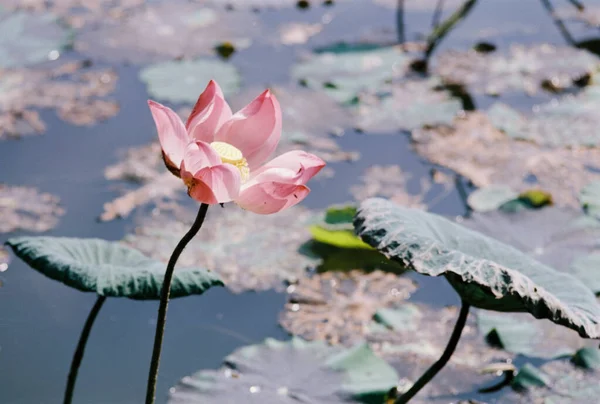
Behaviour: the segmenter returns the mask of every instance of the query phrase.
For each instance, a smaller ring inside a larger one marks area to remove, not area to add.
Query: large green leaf
[[[86,292],[94,292],[102,296],[121,297],[143,300],[159,299],[166,267],[163,263],[150,259],[138,251],[118,243],[97,239],[88,239],[57,237],[18,237],[9,239],[7,243],[12,248],[16,255],[36,270],[49,277],[76,289]],[[217,275],[209,270],[177,267],[174,274],[171,292],[171,297],[181,297],[196,294],[201,294],[213,286],[224,286]]]
[[[13,68],[26,66],[57,58],[69,42],[69,36],[65,29],[58,24],[56,17],[51,14],[39,13],[29,13],[21,11],[11,13],[0,10],[0,68]]]
[[[376,248],[389,258],[406,264],[417,272],[431,276],[444,275],[464,300],[473,306],[496,311],[514,312],[527,311],[537,318],[545,318],[575,330],[583,337],[600,338],[600,308],[593,293],[582,282],[568,274],[559,272],[537,261],[516,249],[436,215],[412,209],[404,208],[382,199],[374,198],[362,203],[355,221],[357,232],[366,242]]]
[[[223,367],[219,370],[203,370],[189,377],[185,377],[177,386],[171,389],[169,404],[186,403],[233,403],[266,404],[288,402],[323,403],[356,403],[370,400],[381,402],[385,393],[397,383],[397,373],[384,361],[376,356],[365,343],[349,349],[328,346],[322,342],[306,342],[298,337],[286,342],[268,339],[261,344],[242,347],[225,358]]]
[[[169,61],[148,66],[140,71],[140,79],[147,84],[149,94],[159,100],[177,103],[188,103],[193,104],[197,99],[198,95],[204,88],[209,80],[213,79],[217,81],[227,96],[238,90],[241,82],[240,76],[236,68],[231,64],[215,59],[199,59],[194,61]]]

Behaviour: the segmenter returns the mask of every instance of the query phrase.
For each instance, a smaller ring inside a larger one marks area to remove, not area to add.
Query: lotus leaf
[[[101,296],[120,297],[142,300],[159,299],[165,271],[165,264],[148,258],[138,251],[116,242],[111,242],[99,239],[89,239],[58,237],[16,237],[8,240],[7,244],[12,248],[16,255],[36,270],[45,275],[66,285],[85,292],[94,292]],[[209,270],[185,267],[178,267],[174,274],[171,292],[173,298],[203,293],[212,286],[224,286],[217,275]]]
[[[546,319],[577,331],[583,338],[600,338],[600,306],[591,290],[583,283],[571,275],[554,270],[512,247],[454,223],[442,217],[418,210],[401,207],[383,199],[373,198],[362,203],[354,223],[358,234],[369,244],[391,259],[405,264],[421,274],[432,276],[444,275],[465,302],[475,307],[496,311],[513,312],[528,312],[538,319]]]

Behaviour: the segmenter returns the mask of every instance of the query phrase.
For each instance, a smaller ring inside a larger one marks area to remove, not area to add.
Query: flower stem
[[[176,262],[187,245],[198,232],[202,226],[209,204],[201,204],[196,219],[188,231],[179,242],[175,248],[168,262],[162,288],[156,328],[155,337],[146,393],[146,404],[153,404],[155,400],[156,386],[162,346],[166,322],[166,318],[171,289],[171,285]]]
[[[432,380],[439,371],[444,367],[451,357],[455,349],[460,338],[468,316],[470,305],[463,300],[460,313],[449,341],[441,357],[418,379],[408,391],[396,399],[395,404],[405,404],[417,394],[428,382]]]
[[[95,320],[102,306],[106,299],[106,296],[102,296],[98,295],[98,297],[88,316],[83,329],[75,352],[72,361],[68,377],[63,403],[66,404],[71,404],[73,395],[79,368],[85,352],[85,347]]]

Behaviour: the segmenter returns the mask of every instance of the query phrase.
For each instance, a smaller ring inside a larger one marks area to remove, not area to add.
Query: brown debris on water
[[[308,340],[324,340],[331,344],[340,344],[349,345],[363,338],[369,332],[369,328],[373,322],[373,317],[379,309],[395,307],[410,296],[417,286],[409,279],[378,271],[367,273],[357,270],[346,273],[328,272],[301,279],[299,283],[288,288],[289,297],[284,311],[280,317],[280,323],[288,332]]]
[[[78,125],[90,125],[118,114],[119,106],[114,100],[104,99],[114,91],[118,77],[112,69],[91,70],[86,61],[70,62],[48,69],[25,68],[21,69],[0,69],[0,86],[3,90],[0,96],[0,139],[44,132],[45,126],[36,109],[47,108],[56,110],[59,116],[66,121]]]
[[[32,187],[16,186],[11,186],[0,183],[0,233],[7,233],[19,230],[38,232],[45,232],[55,227],[58,223],[60,217],[65,213],[64,209],[60,206],[59,198],[49,193],[42,193]]]
[[[482,187],[492,185],[507,185],[519,192],[531,189],[534,185],[551,194],[556,205],[579,207],[578,194],[583,187],[593,181],[600,179],[600,172],[589,168],[600,167],[600,149],[575,147],[569,148],[542,146],[529,142],[512,139],[494,127],[484,113],[472,112],[456,118],[453,126],[439,125],[413,131],[412,136],[417,153],[434,163],[450,168],[472,181],[475,186]]]

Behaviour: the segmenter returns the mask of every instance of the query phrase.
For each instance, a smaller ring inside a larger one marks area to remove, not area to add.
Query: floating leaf
[[[579,199],[581,203],[587,214],[596,218],[600,220],[600,181],[595,181],[582,188],[580,194]]]
[[[514,212],[508,211],[491,212],[484,214],[475,213],[467,220],[462,221],[463,225],[514,247],[543,263],[564,272],[568,272],[578,278],[595,293],[600,293],[600,271],[596,264],[597,257],[594,252],[600,250],[600,222],[582,215],[578,212],[559,208],[545,208],[537,211],[523,210]]]
[[[224,42],[230,42],[238,48],[247,47],[251,42],[249,36],[258,33],[258,21],[249,13],[227,13],[184,1],[171,0],[167,3],[156,2],[130,10],[124,18],[113,19],[107,18],[99,21],[97,29],[88,30],[79,35],[75,46],[78,51],[99,59],[113,61],[146,62],[185,57],[189,58],[214,54],[214,46]]]
[[[596,343],[582,339],[575,331],[558,326],[547,320],[536,320],[524,313],[497,313],[477,310],[477,322],[480,331],[491,345],[504,349],[512,353],[546,359],[570,356],[580,348],[589,345],[596,347]]]
[[[68,122],[78,125],[89,125],[109,118],[117,114],[119,107],[115,101],[103,98],[114,91],[118,77],[115,72],[109,69],[96,70],[89,67],[89,63],[82,61],[67,63],[54,68],[36,69],[0,70],[0,139],[7,137],[18,137],[25,134],[40,133],[45,130],[45,125],[35,108],[51,108],[56,110],[60,118]]]
[[[550,381],[548,377],[544,372],[532,365],[527,362],[518,372],[511,384],[516,390],[523,390],[535,387],[545,387],[550,386],[552,382]]]
[[[56,58],[53,53],[59,54],[69,44],[69,37],[65,29],[58,24],[54,15],[43,13],[28,13],[23,11],[7,12],[0,9],[0,68],[13,68],[27,66]]]
[[[556,404],[575,404],[596,402],[600,389],[598,382],[598,372],[596,371],[578,369],[567,361],[550,361],[538,369],[529,364],[524,365],[512,383],[519,390],[527,389],[520,394],[514,393],[505,396],[502,402],[528,404],[533,403]],[[521,381],[526,378],[525,384]]]
[[[492,185],[478,189],[469,195],[467,202],[472,209],[479,212],[485,212],[497,210],[504,204],[515,200],[518,198],[519,194],[507,186],[497,185]]]
[[[373,317],[382,309],[396,307],[409,297],[416,288],[415,283],[409,279],[377,271],[367,274],[356,269],[347,273],[333,272],[315,275],[310,278],[303,278],[295,285],[288,287],[288,302],[280,318],[280,324],[293,335],[298,335],[309,340],[324,340],[331,344],[352,344],[364,337],[373,323]]]
[[[435,64],[435,73],[441,76],[445,81],[465,85],[473,92],[495,95],[509,91],[524,91],[530,94],[535,94],[542,85],[555,91],[562,91],[574,86],[585,77],[589,77],[600,65],[600,60],[594,55],[584,50],[580,50],[570,46],[557,46],[546,44],[527,45],[513,44],[507,52],[480,53],[475,50],[461,51],[449,50],[438,55]]]
[[[298,250],[303,243],[311,237],[306,227],[314,217],[314,213],[299,207],[294,207],[274,215],[257,215],[231,204],[222,208],[215,206],[209,210],[203,227],[208,230],[199,232],[198,236],[187,246],[179,261],[182,265],[208,268],[216,272],[224,281],[228,288],[236,292],[274,288],[281,290],[286,282],[294,282],[305,274],[306,268],[315,264],[316,259],[301,254]],[[127,245],[131,246],[156,259],[166,262],[174,246],[191,225],[196,211],[175,206],[173,208],[140,217],[133,233],[126,236],[123,241]]]
[[[41,193],[34,188],[29,187],[13,186],[4,185],[0,184],[0,233],[6,233],[20,230],[40,232],[44,232],[50,230],[58,224],[59,217],[64,214],[64,209],[60,206],[58,197],[48,193]]]
[[[587,369],[593,369],[597,370],[600,369],[600,350],[596,347],[586,347],[580,349],[573,355],[572,360],[573,363],[578,366]]]
[[[423,201],[425,195],[430,189],[432,185],[423,180],[420,185],[421,191],[417,194],[412,194],[407,191],[408,184],[412,177],[410,173],[404,172],[400,166],[394,165],[372,165],[367,168],[365,173],[360,177],[362,184],[352,186],[349,191],[357,201],[359,201],[373,197],[384,197],[389,198],[397,203],[407,206],[426,209],[426,206]]]
[[[266,339],[263,344],[242,347],[225,358],[223,367],[218,370],[203,370],[189,377],[184,378],[177,386],[171,389],[169,404],[186,403],[216,403],[235,402],[253,404],[266,404],[297,401],[321,403],[353,403],[373,401],[380,402],[387,391],[394,386],[397,380],[396,372],[364,344],[348,349],[327,346],[319,342],[305,342],[297,337],[288,342]]]
[[[558,206],[579,206],[578,197],[580,190],[586,185],[595,180],[600,180],[600,150],[587,148],[564,148],[541,146],[528,142],[515,140],[495,128],[484,114],[474,112],[455,119],[453,127],[440,125],[413,131],[412,136],[415,148],[418,153],[432,162],[449,168],[468,178],[477,186],[504,185],[521,192],[534,188],[541,189],[552,195],[553,201]]]
[[[401,207],[385,200],[373,198],[362,203],[355,221],[357,232],[365,242],[375,247],[390,259],[407,264],[411,269],[428,276],[445,276],[464,301],[476,307],[497,311],[514,312],[525,311],[540,319],[546,318],[558,324],[576,330],[583,338],[600,338],[600,308],[593,293],[580,281],[571,275],[555,271],[514,248],[458,225],[442,217],[418,210]]]
[[[600,120],[594,112],[600,107],[600,85],[592,85],[575,96],[565,97],[547,103],[534,106],[531,114],[524,115],[504,104],[495,104],[488,110],[488,115],[492,124],[512,138],[534,142],[541,145],[552,147],[581,147],[597,146],[600,142],[600,131],[598,127]]]
[[[159,63],[146,67],[140,71],[140,79],[147,85],[148,93],[158,100],[176,103],[195,103],[199,94],[204,88],[209,80],[213,79],[218,82],[226,95],[236,92],[240,86],[241,78],[235,67],[225,62],[215,59],[200,59],[195,61],[171,61]]]
[[[292,77],[305,83],[313,89],[321,89],[330,96],[337,101],[343,103],[352,101],[361,91],[376,91],[382,88],[394,76],[402,76],[409,62],[408,58],[399,47],[390,47],[374,48],[356,47],[349,49],[324,49],[296,65],[292,70]]]
[[[345,249],[372,249],[366,244],[354,233],[354,229],[352,225],[353,218],[356,211],[356,207],[351,205],[347,206],[334,206],[328,207],[325,213],[323,219],[320,223],[313,224],[309,228],[312,237],[316,242]]]
[[[70,287],[86,292],[93,292],[102,296],[121,297],[144,300],[159,299],[166,268],[163,263],[150,259],[137,251],[118,243],[97,239],[89,239],[58,237],[18,237],[9,239],[7,243],[19,258],[41,273]],[[203,293],[212,286],[224,286],[216,274],[204,269],[178,267],[174,274],[171,292],[173,298]]]
[[[356,126],[366,132],[385,133],[390,132],[394,133],[402,130],[409,131],[426,125],[437,124],[450,124],[456,115],[463,109],[461,101],[457,98],[453,98],[450,93],[441,87],[441,81],[434,77],[429,79],[419,80],[412,80],[388,86],[390,93],[380,94],[370,96],[362,95],[359,103],[356,107]]]

